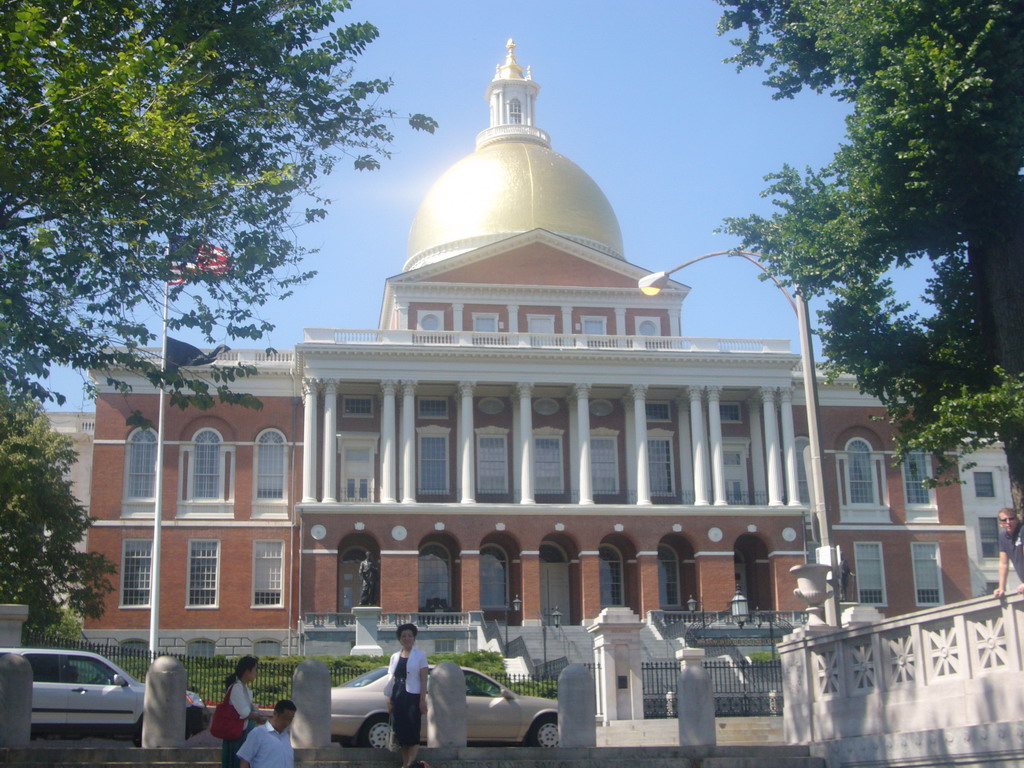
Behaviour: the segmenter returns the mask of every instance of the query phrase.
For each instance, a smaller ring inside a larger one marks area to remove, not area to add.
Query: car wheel
[[[132,740],[135,747],[142,747],[143,719],[141,715],[136,724],[135,731],[134,729]]]
[[[357,740],[359,746],[372,748],[383,749],[387,748],[387,744],[390,727],[389,721],[387,715],[376,715],[366,720],[358,733]]]
[[[535,720],[528,733],[525,741],[528,746],[536,746],[548,748],[559,746],[559,732],[557,722],[557,717],[553,715],[544,715],[539,717]]]

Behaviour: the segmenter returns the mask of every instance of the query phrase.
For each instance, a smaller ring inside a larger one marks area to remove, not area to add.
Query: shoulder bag
[[[244,730],[244,721],[240,718],[239,714],[230,701],[231,686],[227,690],[223,701],[217,705],[213,714],[210,727],[210,735],[223,740],[237,740],[241,738]]]

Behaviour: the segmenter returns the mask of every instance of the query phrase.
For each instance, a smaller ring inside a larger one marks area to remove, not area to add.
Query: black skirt
[[[420,694],[409,693],[406,689],[406,673],[407,659],[401,658],[398,663],[393,681],[392,697],[392,725],[398,745],[406,747],[420,744],[421,719],[420,702]]]

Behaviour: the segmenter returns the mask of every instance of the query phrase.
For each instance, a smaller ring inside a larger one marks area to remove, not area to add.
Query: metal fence
[[[705,660],[704,666],[710,678],[715,701],[715,714],[720,717],[769,715],[777,716],[782,714],[783,706],[781,661],[776,660],[761,662],[740,662]],[[676,716],[676,689],[679,667],[675,662],[646,662],[642,666],[644,718],[671,718]]]

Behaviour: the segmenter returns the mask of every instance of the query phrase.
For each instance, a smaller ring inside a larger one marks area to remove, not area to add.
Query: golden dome
[[[485,144],[450,168],[431,188],[419,209],[411,228],[405,270],[411,270],[517,234],[541,228],[589,246],[618,258],[623,258],[623,244],[620,229],[612,207],[598,185],[575,163],[538,142],[506,139]]]

